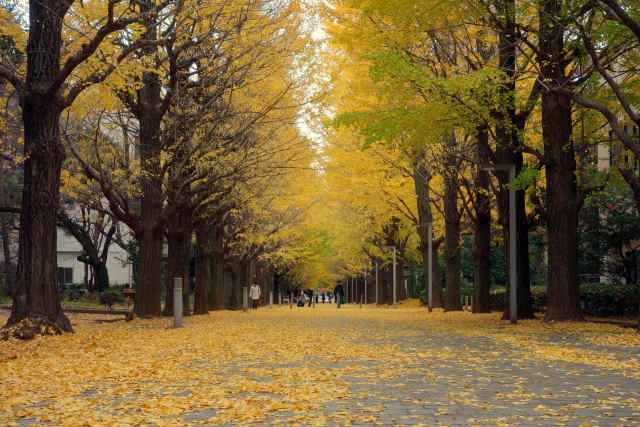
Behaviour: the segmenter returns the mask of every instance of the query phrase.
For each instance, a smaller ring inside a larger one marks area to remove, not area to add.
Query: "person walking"
[[[261,290],[257,283],[254,281],[251,286],[249,292],[249,296],[252,301],[252,308],[257,311],[259,301],[261,294]]]
[[[321,298],[322,304],[326,303],[325,302],[326,294],[324,293],[322,293]]]
[[[341,283],[338,283],[335,287],[333,292],[337,306],[339,309],[343,301],[344,289]]]

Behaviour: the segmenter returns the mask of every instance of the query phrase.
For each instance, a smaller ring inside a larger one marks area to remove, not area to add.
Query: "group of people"
[[[314,298],[316,303],[322,302],[324,304],[325,302],[332,303],[335,297],[339,308],[342,302],[342,297],[338,299],[338,295],[343,295],[342,285],[338,284],[333,293],[329,292],[323,292],[319,294],[315,294],[314,290],[308,289],[304,290],[297,299],[296,305],[299,307],[304,307],[306,301],[310,307]],[[261,290],[256,281],[253,281],[249,290],[249,294],[248,296],[251,301],[253,310],[256,310],[260,304],[261,294]]]
[[[315,299],[316,304],[321,302],[323,304],[326,302],[332,303],[332,294],[329,292],[323,292],[319,294],[315,294],[313,290],[307,289],[302,291],[297,299],[296,304],[299,307],[304,307],[306,301],[310,307],[314,299]]]
[[[304,307],[306,302],[308,302],[308,306],[311,307],[314,297],[316,303],[322,302],[323,304],[327,301],[329,303],[336,302],[338,309],[344,302],[344,296],[345,294],[343,285],[339,282],[335,287],[333,293],[329,292],[323,292],[317,295],[313,290],[309,289],[303,290],[297,299],[296,305],[299,307]],[[252,307],[255,311],[258,308],[261,296],[261,290],[256,281],[253,281],[249,290],[249,298],[252,303]]]

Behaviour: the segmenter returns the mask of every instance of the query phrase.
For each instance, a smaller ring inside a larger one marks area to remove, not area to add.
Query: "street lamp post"
[[[368,302],[367,301],[367,281],[368,269],[368,265],[366,269],[365,268],[364,286],[364,302],[365,306]]]
[[[485,171],[508,171],[509,175],[509,264],[510,294],[509,302],[510,306],[510,317],[511,323],[517,323],[517,286],[516,247],[516,194],[514,186],[515,180],[515,164],[490,164],[488,165],[481,165],[481,169]]]
[[[397,284],[396,275],[396,246],[384,246],[384,248],[388,249],[392,249],[393,253],[393,309],[397,308],[396,300],[397,294],[397,289],[396,282]]]
[[[376,260],[375,279],[375,303],[377,307],[378,305],[378,281],[379,265],[377,261]]]
[[[428,223],[427,226],[428,230],[427,234],[428,254],[428,264],[427,268],[428,272],[428,311],[432,313],[433,305],[433,274],[432,267],[433,269],[432,258],[433,257],[432,250],[432,223]]]

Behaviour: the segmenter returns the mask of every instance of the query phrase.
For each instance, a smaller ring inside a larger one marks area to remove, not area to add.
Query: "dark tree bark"
[[[460,185],[458,175],[459,159],[455,152],[455,135],[446,135],[444,141],[445,148],[443,171],[444,184],[443,207],[445,226],[445,249],[446,283],[444,307],[445,311],[459,311],[463,309],[461,300],[460,285],[460,235],[462,210],[458,205],[458,193]]]
[[[569,95],[549,90],[542,93],[542,120],[547,196],[546,216],[548,229],[548,290],[546,320],[551,321],[573,320],[582,318],[578,277],[578,236],[577,229],[579,208],[576,178],[576,161],[572,142],[571,101]],[[541,74],[539,78],[544,82],[551,81],[556,86],[563,86],[567,81],[565,66],[567,53],[565,49],[562,4],[560,0],[542,0],[540,4],[539,53],[538,58]]]
[[[101,252],[87,230],[73,220],[64,212],[58,212],[58,226],[73,236],[82,247],[84,254],[77,257],[78,260],[88,265],[92,268],[95,279],[96,291],[103,291],[109,287],[109,276],[107,266],[106,267],[108,252],[116,230],[115,224],[110,227],[105,237]]]
[[[161,219],[163,208],[163,193],[160,158],[162,148],[161,129],[162,118],[164,114],[161,95],[161,84],[157,72],[145,71],[142,76],[143,87],[137,91],[137,103],[134,110],[139,123],[140,161],[142,170],[141,179],[140,229],[135,232],[139,243],[139,268],[134,313],[140,317],[161,316],[162,262],[163,237],[166,226]],[[156,18],[151,14],[143,23],[146,31],[140,38],[147,40],[158,40]],[[153,58],[157,49],[155,46],[148,46],[143,49],[144,56]],[[153,6],[144,0],[141,4],[141,12],[148,12]]]
[[[214,229],[213,242],[213,256],[212,261],[213,281],[210,290],[209,300],[210,308],[216,310],[223,310],[225,307],[225,284],[224,280],[225,264],[225,253],[223,245],[224,241],[224,231],[222,226],[216,225]]]
[[[509,164],[515,164],[517,176],[521,171],[523,166],[523,145],[520,139],[527,119],[531,111],[531,106],[527,106],[518,114],[515,107],[516,87],[516,43],[515,0],[501,0],[500,5],[503,19],[499,31],[499,42],[498,56],[499,68],[505,72],[507,79],[500,87],[504,101],[502,108],[494,113],[496,117],[496,148],[495,153],[496,163]],[[519,319],[534,318],[530,287],[530,270],[528,234],[529,230],[525,205],[526,195],[524,190],[517,190],[516,195],[516,265],[518,308],[517,312]],[[509,191],[505,186],[508,182],[507,173],[501,172],[496,175],[500,185],[497,196],[498,214],[503,233],[505,264],[508,271],[510,261],[509,256]],[[509,300],[510,287],[507,287],[503,319],[508,319],[510,311]]]
[[[15,278],[15,269],[12,261],[11,246],[9,231],[14,225],[14,216],[10,213],[2,214],[2,219],[0,222],[0,238],[2,238],[2,243],[4,259],[4,267],[9,296],[13,296],[16,287]],[[0,201],[4,206],[8,205],[7,201],[5,185],[4,174],[0,172],[0,179],[2,180],[0,183]]]
[[[474,240],[473,244],[474,256],[474,290],[473,313],[487,313],[491,312],[490,301],[490,271],[491,265],[490,256],[491,234],[491,212],[489,194],[489,180],[486,172],[479,167],[476,175],[475,190]],[[478,159],[480,163],[487,163],[489,159],[488,154],[485,149],[489,143],[478,142]],[[488,134],[486,128],[479,129],[478,138],[484,139],[488,139]]]
[[[460,288],[460,214],[458,208],[458,191],[459,183],[456,175],[457,171],[453,171],[453,173],[446,175],[444,179],[445,184],[444,197],[445,237],[445,255],[446,277],[445,301],[444,305],[445,311],[462,311],[462,306]]]
[[[423,259],[424,279],[424,285],[425,293],[428,298],[428,229],[427,224],[433,222],[433,218],[431,206],[430,189],[429,184],[430,176],[429,172],[424,164],[421,163],[414,168],[414,181],[417,198],[419,224],[418,227],[418,232],[420,239],[420,250]],[[441,308],[443,291],[440,276],[438,260],[438,250],[439,244],[436,246],[435,238],[432,242],[432,302],[434,308]]]
[[[208,291],[212,284],[212,263],[213,249],[210,243],[212,239],[212,228],[205,220],[201,220],[196,223],[195,229],[196,237],[196,279],[194,301],[194,308],[193,313],[196,315],[207,314],[209,310],[209,304],[207,298]]]
[[[12,310],[7,327],[27,318],[37,325],[50,326],[56,331],[72,331],[72,325],[62,311],[57,290],[56,235],[56,212],[58,208],[61,165],[65,156],[59,133],[59,118],[64,105],[60,92],[48,90],[59,74],[62,22],[70,6],[71,0],[31,0],[29,4],[30,28],[27,46],[27,71],[21,98],[23,113],[25,154],[23,194],[20,223],[19,252],[16,291],[13,301]]]
[[[163,312],[164,316],[171,316],[173,312],[174,297],[173,293],[174,287],[174,278],[182,278],[183,312],[184,315],[190,315],[189,296],[189,263],[191,251],[191,243],[193,219],[192,218],[192,210],[187,200],[182,200],[175,216],[170,219],[167,229],[168,255],[167,264],[167,275],[165,304]]]

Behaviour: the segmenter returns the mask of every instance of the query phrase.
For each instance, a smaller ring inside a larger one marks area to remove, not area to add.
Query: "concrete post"
[[[273,307],[273,291],[270,291],[269,296],[269,304],[271,310]]]
[[[280,292],[278,293],[279,303],[279,307],[283,306],[282,305],[282,293]]]
[[[246,287],[243,287],[243,299],[242,303],[243,305],[243,312],[247,312],[248,310],[248,287],[244,286]]]
[[[174,296],[173,310],[174,314],[174,327],[177,328],[182,327],[183,308],[182,283],[183,279],[180,277],[175,277],[173,290]]]

